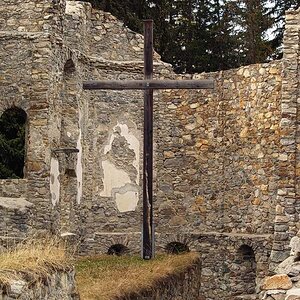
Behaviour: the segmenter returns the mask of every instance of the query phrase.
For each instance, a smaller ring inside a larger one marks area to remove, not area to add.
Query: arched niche
[[[0,179],[11,179],[24,178],[25,172],[25,164],[26,142],[26,132],[27,116],[26,112],[22,109],[17,107],[12,107],[5,110],[0,117]]]
[[[72,59],[68,59],[65,64],[64,67],[64,76],[66,76],[66,77],[70,76],[76,72],[76,69],[75,64]]]
[[[166,252],[169,254],[178,254],[190,252],[190,250],[187,244],[181,242],[175,241],[168,243],[165,248]]]
[[[128,247],[124,245],[119,243],[120,244],[115,244],[109,247],[108,251],[107,252],[108,255],[113,255],[120,256],[128,254],[130,251]]]
[[[78,104],[78,78],[75,64],[72,59],[68,59],[65,63],[63,70],[63,80],[62,117],[62,138],[61,142],[63,146],[68,148],[75,147],[76,143],[76,136],[78,132],[78,115],[79,111]]]
[[[239,247],[236,253],[235,259],[236,271],[234,276],[235,278],[235,295],[248,294],[254,294],[256,289],[256,260],[254,251],[252,247],[248,245],[244,244]]]

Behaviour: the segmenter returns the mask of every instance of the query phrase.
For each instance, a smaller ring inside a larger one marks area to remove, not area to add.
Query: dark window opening
[[[170,254],[177,254],[189,252],[190,250],[187,244],[179,242],[169,242],[165,248],[167,253]]]
[[[242,245],[238,250],[237,254],[238,259],[242,261],[250,261],[255,260],[255,255],[253,250],[250,246],[246,245]]]
[[[255,254],[252,247],[247,245],[243,245],[237,250],[234,265],[234,282],[232,290],[233,295],[250,294],[254,294],[256,289],[256,265]]]
[[[122,244],[115,244],[111,246],[110,247],[108,250],[107,254],[109,255],[113,255],[120,256],[125,255],[129,253],[129,248]]]
[[[74,73],[76,70],[76,68],[74,62],[70,59],[68,60],[67,60],[64,66],[64,74],[66,75]]]
[[[27,116],[25,111],[19,108],[15,108],[6,109],[0,118],[0,179],[15,179],[24,177],[25,145],[26,126]]]

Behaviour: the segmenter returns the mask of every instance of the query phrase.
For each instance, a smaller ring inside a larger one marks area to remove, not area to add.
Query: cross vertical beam
[[[146,20],[144,23],[144,80],[114,80],[84,81],[83,84],[83,90],[144,90],[144,139],[143,172],[143,227],[142,236],[143,240],[142,245],[142,255],[143,259],[150,259],[154,257],[154,237],[153,212],[153,89],[214,89],[214,80],[210,79],[202,80],[153,80],[153,20]]]
[[[144,150],[143,161],[143,227],[142,252],[143,259],[151,259],[154,255],[154,237],[153,214],[153,89],[144,90],[144,145],[143,152]],[[144,20],[144,80],[150,80],[153,78],[153,20]]]

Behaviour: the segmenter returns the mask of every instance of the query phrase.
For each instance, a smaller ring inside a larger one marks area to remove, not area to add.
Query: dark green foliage
[[[284,15],[287,9],[300,7],[300,0],[166,0],[84,0],[91,2],[94,7],[110,12],[123,21],[130,29],[142,33],[142,20],[149,18],[154,20],[154,40],[155,50],[161,55],[163,60],[172,64],[177,73],[190,73],[221,70],[238,67],[242,65],[268,61],[273,58],[280,58],[283,53],[280,47],[282,43],[284,24]],[[273,29],[273,36],[270,40],[270,34]]]
[[[0,119],[0,179],[17,178],[21,178],[24,176],[23,172],[24,166],[25,144],[25,135],[26,117],[26,113],[21,109],[16,108],[12,108],[5,111],[2,115]]]
[[[296,9],[300,7],[300,0],[275,0],[271,1],[273,3],[273,7],[269,10],[269,14],[273,17],[274,23],[274,33],[275,37],[271,40],[271,46],[274,51],[273,50],[272,57],[276,59],[283,57],[282,56],[282,48],[280,47],[282,43],[284,31],[284,26],[285,24],[284,19],[286,11],[290,9]]]
[[[236,16],[239,16],[235,20],[236,25],[240,28],[240,42],[241,64],[250,64],[262,62],[266,61],[273,51],[270,44],[266,38],[266,34],[267,30],[271,28],[273,23],[271,16],[267,7],[269,0],[238,0],[236,7]]]
[[[86,2],[90,2],[94,8],[100,9],[111,13],[118,18],[123,21],[125,25],[129,27],[131,30],[142,33],[143,24],[142,20],[146,18],[147,13],[148,9],[147,2],[146,0],[121,0],[123,1],[115,0],[83,0]]]

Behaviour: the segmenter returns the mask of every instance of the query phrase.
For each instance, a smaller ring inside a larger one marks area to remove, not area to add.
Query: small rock
[[[299,262],[295,262],[291,267],[288,273],[287,274],[288,276],[293,277],[298,276],[300,273],[300,264]]]
[[[291,267],[294,262],[295,258],[294,256],[291,256],[289,257],[279,264],[277,268],[275,270],[276,273],[281,274],[288,274],[291,269]]]
[[[288,159],[288,155],[286,154],[280,154],[278,158],[280,161],[287,161]]]
[[[290,254],[292,255],[296,255],[296,257],[299,252],[300,254],[300,238],[296,236],[295,236],[291,239],[290,244],[291,250]]]
[[[285,300],[300,300],[300,296],[290,295],[286,297]]]
[[[26,282],[22,280],[15,280],[17,281],[13,281],[10,285],[10,291],[9,295],[10,297],[19,298],[20,295],[22,294],[24,286],[26,285]]]
[[[269,277],[267,277],[264,281],[261,287],[261,289],[266,290],[279,290],[277,289],[286,290],[292,288],[292,282],[289,277],[285,274],[279,274]]]
[[[300,297],[300,288],[293,288],[287,291],[287,296],[291,296],[289,295],[293,296],[297,296]]]
[[[300,275],[296,276],[291,277],[291,280],[292,282],[296,282],[300,281]],[[295,286],[298,287],[300,286]]]
[[[172,104],[171,104],[167,107],[170,109],[176,109],[178,107],[176,105]]]
[[[199,103],[194,103],[190,105],[190,108],[194,109],[198,107],[199,107]]]
[[[202,275],[205,276],[209,276],[213,275],[213,271],[212,273],[211,269],[207,268],[203,268],[202,271]]]
[[[175,216],[171,218],[170,223],[171,226],[176,226],[185,225],[187,222],[186,221],[183,217],[179,216]]]
[[[243,138],[247,137],[248,135],[248,127],[245,127],[245,129],[244,127],[240,133],[240,137]]]

